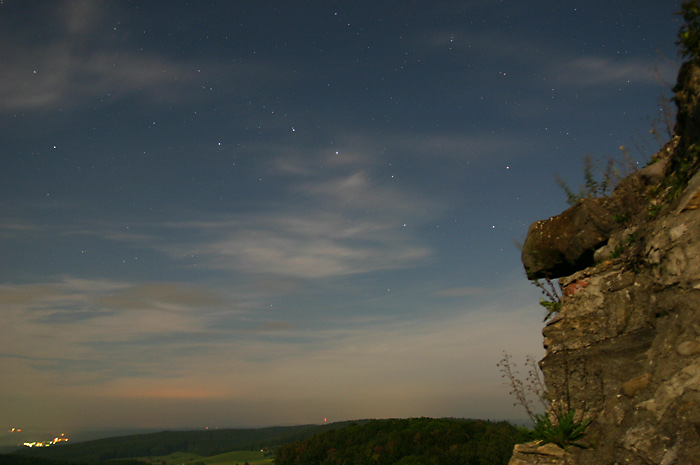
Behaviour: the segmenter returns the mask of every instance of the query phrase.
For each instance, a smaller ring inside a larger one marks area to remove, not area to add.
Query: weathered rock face
[[[533,223],[530,227],[522,251],[522,261],[529,279],[556,278],[569,275],[577,271],[595,264],[598,259],[594,254],[602,246],[608,243],[613,233],[629,222],[635,216],[646,215],[650,198],[666,176],[671,153],[678,144],[679,137],[675,137],[660,151],[656,162],[632,174],[621,182],[609,197],[581,199],[578,203],[557,216]]]
[[[606,243],[615,224],[605,198],[584,199],[556,217],[534,223],[530,226],[522,254],[522,259],[528,278],[533,279],[548,277],[554,278],[569,274],[593,264],[593,255],[595,250]]]
[[[700,143],[700,66],[687,64],[681,71],[676,96],[680,111],[674,139],[658,154],[655,171],[639,172],[630,177],[608,198],[581,202],[558,217],[532,225],[522,257],[529,277],[557,277],[564,292],[560,311],[543,330],[546,357],[540,363],[555,408],[574,409],[582,416],[593,420],[583,441],[589,449],[570,448],[565,452],[542,451],[533,445],[516,447],[511,465],[558,464],[583,465],[631,464],[700,465],[700,178],[698,152],[693,146]],[[612,216],[626,221],[610,220]]]
[[[525,444],[519,444],[515,446],[513,456],[508,465],[570,465],[570,457],[567,456],[564,450],[553,444],[547,444],[541,445],[534,443],[529,443]]]

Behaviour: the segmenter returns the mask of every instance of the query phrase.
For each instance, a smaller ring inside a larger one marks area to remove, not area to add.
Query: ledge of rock
[[[550,443],[541,445],[538,441],[522,444],[516,444],[513,455],[510,460],[508,465],[569,465],[571,462],[567,458],[567,452],[556,445]]]
[[[645,213],[649,202],[648,191],[665,179],[668,162],[668,154],[676,144],[675,138],[658,153],[656,162],[634,173],[620,183],[609,197],[592,198],[582,199],[576,204],[557,216],[533,223],[530,227],[523,248],[521,257],[528,279],[555,278],[566,276],[593,265],[595,251],[605,245],[614,231],[620,229],[623,224],[641,213]]]
[[[554,278],[571,274],[593,264],[594,251],[606,243],[615,225],[614,221],[606,206],[605,199],[584,199],[558,216],[533,223],[529,229],[522,253],[522,261],[529,279],[549,277]]]

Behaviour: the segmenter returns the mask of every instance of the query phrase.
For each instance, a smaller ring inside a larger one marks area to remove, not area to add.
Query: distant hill
[[[258,450],[266,447],[276,451],[275,465],[337,465],[343,463],[357,465],[498,465],[507,463],[515,443],[524,442],[522,430],[509,423],[475,420],[417,418],[413,419],[361,420],[320,425],[308,425],[251,429],[230,429],[199,431],[170,431],[122,436],[43,448],[25,448],[8,455],[0,455],[0,465],[80,465],[84,464],[137,465],[136,457],[159,457],[179,452],[187,452],[204,457],[208,457],[233,451]]]
[[[417,418],[408,419],[374,420],[362,425],[357,424],[336,430],[330,430],[305,440],[279,446],[275,456],[275,465],[335,465],[342,464],[365,465],[506,465],[511,456],[514,444],[526,441],[522,430],[506,422],[495,422],[471,420]]]
[[[29,457],[18,455],[8,455],[2,454],[0,457],[0,464],[3,465],[75,465],[74,463],[40,458]]]
[[[324,425],[307,425],[284,427],[274,427],[254,429],[229,429],[198,431],[165,431],[153,433],[131,435],[100,439],[73,444],[59,445],[43,448],[24,448],[14,452],[13,455],[85,463],[93,463],[110,460],[137,457],[160,456],[176,452],[189,452],[206,457],[236,450],[253,450],[265,447],[273,448],[285,443],[302,440],[324,431],[331,427],[345,427],[349,422]],[[5,464],[4,459],[9,456],[0,456],[0,464]]]
[[[66,461],[32,457],[10,454],[12,455],[0,454],[0,465],[83,465],[77,462],[70,462]],[[108,465],[146,465],[142,462],[137,460],[126,459],[124,460],[110,461]]]

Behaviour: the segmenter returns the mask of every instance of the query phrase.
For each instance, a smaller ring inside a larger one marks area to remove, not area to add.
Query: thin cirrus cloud
[[[434,295],[438,297],[446,297],[450,298],[454,297],[458,298],[463,297],[468,297],[484,295],[487,291],[487,288],[478,287],[463,286],[457,287],[448,288],[436,291]]]
[[[67,33],[71,35],[84,35],[97,28],[103,18],[109,13],[106,5],[90,0],[74,0],[63,3],[63,8],[59,10],[59,14],[58,18],[62,23]]]
[[[609,58],[600,56],[586,56],[561,62],[551,68],[549,73],[553,78],[553,82],[558,85],[584,87],[583,88],[631,83],[638,84],[660,85],[663,79],[667,79],[675,73],[676,67],[667,62],[659,65],[658,61],[630,60],[613,60]]]
[[[468,55],[481,54],[500,57],[509,60],[510,67],[515,67],[528,63],[539,63],[539,67],[542,71],[537,74],[548,78],[543,81],[533,81],[533,84],[588,88],[630,83],[649,85],[660,85],[660,80],[673,78],[677,70],[677,65],[670,60],[659,57],[651,57],[647,59],[612,57],[604,55],[585,55],[572,59],[565,50],[551,44],[521,36],[516,40],[504,40],[500,31],[498,36],[491,34],[483,34],[449,31],[439,31],[432,34],[424,44],[424,49],[431,53],[448,50]]]
[[[191,355],[196,353],[203,340],[202,336],[216,312],[212,307],[226,304],[217,293],[201,287],[168,282],[135,285],[116,281],[80,279],[65,277],[61,280],[42,284],[2,286],[1,301],[4,311],[4,335],[0,344],[0,356],[5,360],[26,360],[23,370],[76,374],[75,383],[93,382],[126,375],[150,376],[165,373],[174,367],[164,367],[162,362],[156,362],[159,354],[165,356],[180,351]],[[146,361],[140,355],[145,349],[151,354]]]
[[[183,370],[201,363],[201,355],[212,357],[219,363],[229,354],[260,361],[262,355],[241,349],[247,335],[255,334],[259,337],[271,332],[290,331],[293,325],[280,321],[247,322],[227,308],[224,316],[221,311],[231,304],[217,294],[201,287],[166,282],[134,285],[114,281],[67,278],[42,285],[2,286],[2,300],[4,311],[4,336],[0,344],[0,357],[15,368],[14,373],[41,373],[61,376],[61,385],[78,385],[102,384],[121,377],[159,379],[177,377]],[[222,317],[227,319],[226,327],[216,323]]]
[[[229,271],[244,274],[281,276],[290,279],[317,279],[405,268],[430,259],[433,250],[417,238],[414,228],[442,214],[445,207],[435,200],[402,187],[388,176],[371,175],[386,161],[364,155],[372,141],[356,141],[360,148],[340,156],[320,152],[310,158],[301,155],[273,158],[271,175],[286,176],[285,182],[280,184],[287,196],[295,196],[296,203],[290,208],[288,203],[272,201],[248,213],[198,214],[199,220],[177,221],[177,217],[161,223],[131,222],[132,227],[126,228],[116,220],[83,220],[77,223],[18,224],[17,228],[5,228],[5,235],[16,236],[22,233],[18,226],[30,227],[34,234],[49,235],[53,238],[91,237],[126,246],[133,250],[160,251],[180,265],[195,263],[198,268]]]
[[[377,179],[367,173],[374,162],[353,155],[353,163],[341,162],[333,156],[323,155],[304,160],[301,156],[278,158],[271,165],[275,174],[286,176],[285,195],[296,197],[297,201],[292,207],[285,203],[270,202],[254,212],[205,217],[196,221],[174,222],[158,225],[164,237],[152,242],[152,246],[176,260],[195,259],[198,268],[225,270],[245,274],[280,276],[290,279],[310,280],[404,268],[429,259],[433,251],[416,238],[410,229],[439,214],[443,208],[433,199],[416,195],[393,184],[390,179]],[[182,240],[167,240],[177,236]],[[128,233],[122,239],[129,240]],[[110,234],[114,240],[118,235]],[[330,167],[321,169],[318,165]]]
[[[190,225],[208,234],[208,240],[190,245],[184,244],[166,246],[167,250],[175,257],[198,256],[201,266],[249,273],[279,275],[304,279],[326,278],[405,267],[431,257],[431,250],[416,239],[405,228],[405,222],[423,222],[433,208],[437,209],[430,200],[417,198],[397,188],[371,180],[365,172],[344,170],[343,174],[324,180],[309,180],[306,174],[291,186],[290,191],[307,197],[302,207],[282,211],[275,209],[234,219],[219,226],[198,222]],[[287,173],[307,172],[306,168],[290,169],[287,163],[282,169]]]
[[[124,49],[123,43],[115,43],[111,34],[114,24],[120,24],[114,19],[122,14],[99,2],[81,0],[62,2],[60,8],[39,8],[34,19],[38,40],[33,36],[11,37],[0,31],[0,39],[9,44],[0,51],[0,58],[3,63],[3,73],[0,79],[0,111],[8,112],[23,111],[47,111],[74,108],[97,99],[110,100],[136,95],[148,102],[173,104],[205,99],[212,86],[201,85],[211,78],[212,82],[226,79],[227,85],[221,89],[228,94],[245,92],[263,82],[279,82],[283,79],[288,81],[290,75],[277,67],[273,68],[260,61],[244,63],[230,61],[223,63],[212,59],[194,61],[177,60],[144,50],[132,51]],[[41,40],[43,29],[50,29],[54,36],[51,42]]]
[[[76,53],[71,46],[59,44],[44,47],[18,48],[3,52],[6,72],[0,81],[0,107],[3,111],[34,110],[38,111],[51,110],[60,107],[75,107],[95,98],[109,99],[135,95],[161,103],[175,103],[188,101],[207,96],[200,84],[202,80],[201,68],[205,68],[205,75],[227,75],[232,85],[227,85],[226,91],[243,92],[256,82],[272,79],[280,74],[272,71],[264,64],[232,64],[225,67],[215,64],[201,64],[178,62],[154,55],[141,55],[120,51],[100,50],[85,56]]]
[[[117,338],[129,332],[110,332],[114,327],[101,324],[127,314],[131,316],[123,323],[139,332],[157,332],[175,329],[187,330],[188,324],[171,326],[179,314],[185,314],[191,309],[221,305],[222,299],[217,293],[198,286],[167,282],[134,285],[126,282],[65,277],[51,282],[32,284],[2,286],[0,301],[9,317],[6,322],[10,327],[23,328],[25,323],[45,325],[48,331],[50,325],[55,325],[56,330],[80,323],[92,327],[90,333],[99,334],[101,338],[108,333]],[[169,313],[169,320],[145,324],[149,311],[153,315],[160,313]],[[16,338],[18,343],[22,344],[22,338],[16,331],[8,331],[8,338]],[[94,326],[92,320],[98,321]]]
[[[422,199],[418,198],[411,201],[405,193],[395,188],[372,183],[366,172],[360,171],[344,176],[325,181],[303,184],[299,189],[318,198],[329,199],[338,207],[354,211],[375,212],[379,211],[387,212],[407,210],[413,213],[424,209],[426,202]]]
[[[401,268],[430,257],[430,249],[416,242],[409,236],[401,237],[398,224],[388,224],[380,219],[361,219],[349,220],[341,215],[330,213],[314,213],[301,216],[292,214],[284,215],[262,215],[239,222],[232,229],[230,221],[222,225],[196,223],[195,227],[202,228],[216,237],[203,242],[192,244],[177,244],[166,246],[162,249],[174,257],[198,256],[198,266],[246,273],[279,275],[292,278],[309,279],[325,278],[390,269]],[[189,227],[185,224],[177,227]]]
[[[208,306],[219,304],[221,300],[211,292],[195,286],[186,286],[176,283],[149,283],[130,287],[120,292],[110,294],[101,299],[105,306],[123,309],[159,308],[164,310]]]

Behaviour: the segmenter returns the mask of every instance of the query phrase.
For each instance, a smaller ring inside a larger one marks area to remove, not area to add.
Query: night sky
[[[558,173],[575,188],[582,182],[584,154],[602,159],[620,154],[620,145],[641,165],[661,146],[649,131],[660,112],[659,97],[669,98],[679,64],[675,44],[679,2],[579,1],[544,0],[376,1],[52,1],[0,0],[0,365],[0,428],[112,426],[173,428],[282,425],[364,418],[431,416],[514,419],[526,416],[513,403],[496,367],[504,349],[520,363],[527,354],[542,357],[540,292],[524,276],[518,247],[531,223],[567,209],[566,197],[553,178]]]

